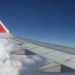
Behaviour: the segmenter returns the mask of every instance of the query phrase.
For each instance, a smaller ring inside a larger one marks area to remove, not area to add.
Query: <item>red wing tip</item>
[[[1,20],[0,22],[0,33],[9,33],[9,31],[2,22]]]

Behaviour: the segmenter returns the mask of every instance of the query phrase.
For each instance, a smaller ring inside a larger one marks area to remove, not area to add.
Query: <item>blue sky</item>
[[[25,37],[41,41],[43,41],[51,43],[63,45],[68,46],[75,47],[75,0],[1,0],[0,3],[0,18],[13,34],[18,36]]]

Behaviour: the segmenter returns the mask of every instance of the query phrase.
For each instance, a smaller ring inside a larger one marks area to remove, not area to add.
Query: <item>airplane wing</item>
[[[20,46],[22,50],[26,49],[37,54],[46,58],[55,62],[56,63],[64,65],[73,69],[75,69],[75,49],[73,48],[62,46],[50,44],[42,42],[32,40],[28,39],[18,38],[20,37],[16,37],[12,38],[9,39],[15,40],[14,41],[15,43],[19,45],[20,45]]]

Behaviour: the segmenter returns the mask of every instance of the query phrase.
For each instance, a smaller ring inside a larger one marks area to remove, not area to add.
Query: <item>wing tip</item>
[[[1,24],[0,33],[4,32],[5,33],[9,33],[9,31],[1,20],[0,21],[0,26]]]

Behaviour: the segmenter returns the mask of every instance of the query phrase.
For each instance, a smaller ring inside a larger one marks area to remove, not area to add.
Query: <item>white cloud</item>
[[[9,51],[8,51],[7,47],[10,46],[9,49],[10,48],[9,50],[11,50],[12,45],[11,47],[10,45],[13,43],[10,44],[9,41],[3,38],[0,38],[0,75],[18,75],[19,73],[19,71],[22,67],[22,65],[20,61],[14,61],[10,59],[11,55],[10,57],[10,51]]]
[[[35,55],[31,58],[35,61],[41,61],[42,60],[40,56]]]
[[[32,59],[33,58],[28,56],[24,55],[26,56],[20,61],[23,61],[23,63],[28,64],[34,64],[36,62]]]

